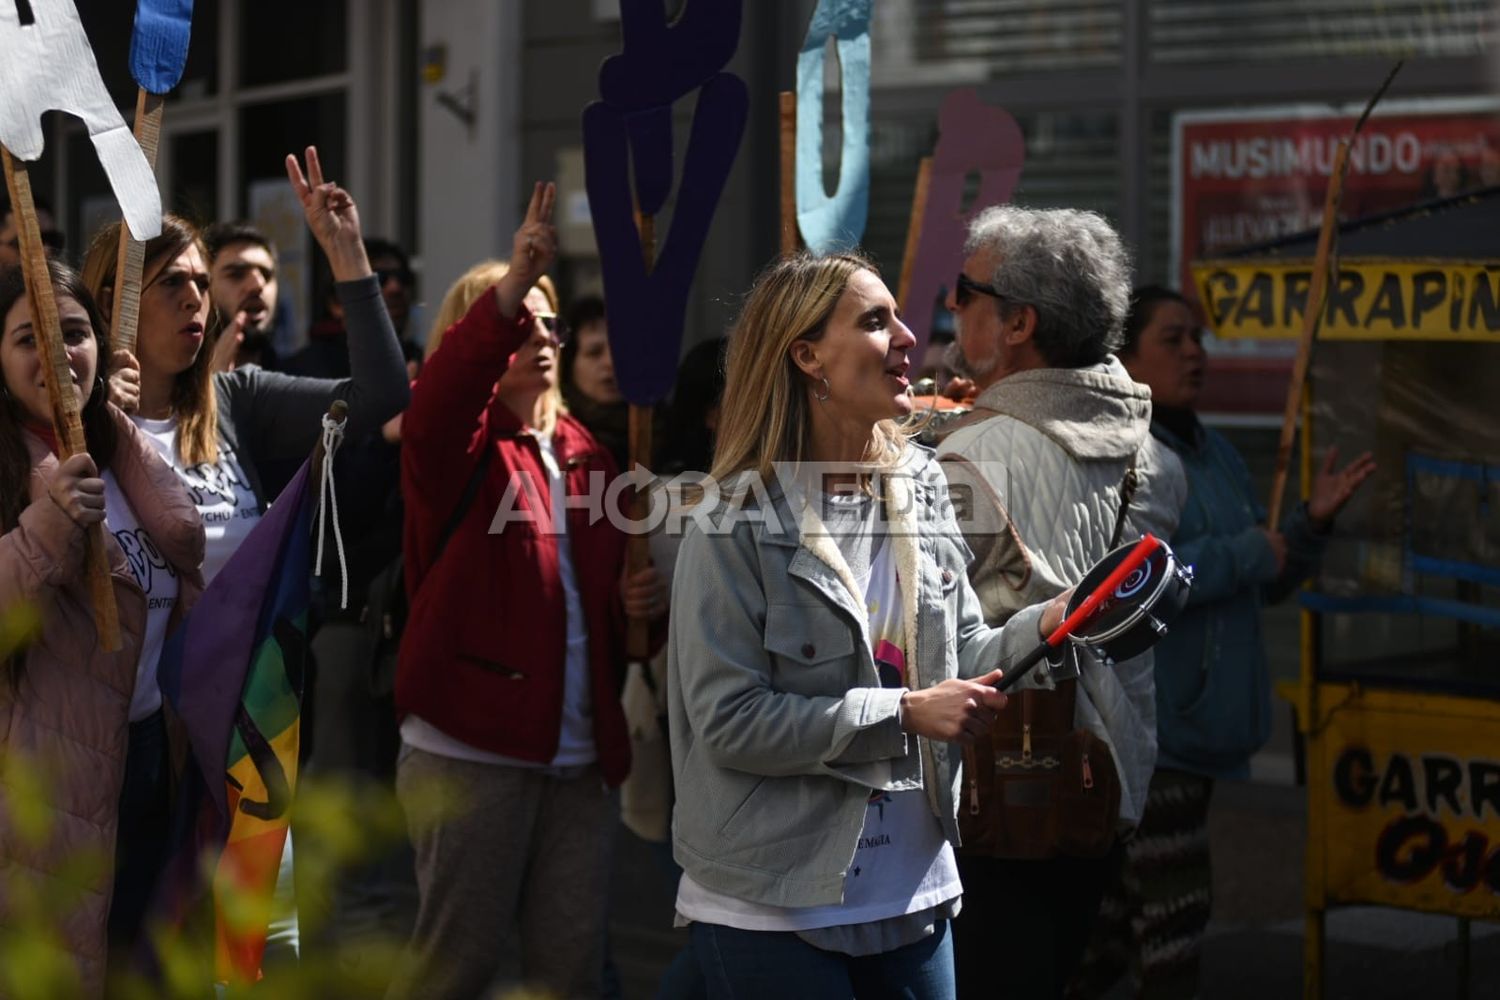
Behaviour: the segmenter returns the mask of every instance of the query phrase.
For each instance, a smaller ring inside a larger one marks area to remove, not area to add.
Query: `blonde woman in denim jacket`
[[[987,628],[965,572],[969,552],[953,518],[943,475],[930,452],[908,443],[897,422],[912,411],[906,380],[914,339],[873,266],[858,254],[783,257],[758,278],[731,336],[713,479],[728,502],[700,507],[677,559],[669,645],[669,714],[677,799],[673,827],[674,855],[684,870],[677,901],[678,921],[689,924],[711,997],[953,996],[949,918],[958,912],[960,891],[955,861],[957,752],[948,745],[985,731],[1004,699],[992,686],[1005,663],[1035,646],[1061,619],[1066,597],[1022,610],[1002,629]]]

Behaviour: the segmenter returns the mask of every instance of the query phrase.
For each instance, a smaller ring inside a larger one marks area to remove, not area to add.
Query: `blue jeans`
[[[952,1000],[955,994],[951,936],[948,921],[938,921],[933,935],[892,951],[860,958],[818,949],[791,932],[746,931],[713,924],[693,923],[693,946],[707,981],[709,998],[720,1000],[773,997],[777,1000],[824,1000],[830,998],[929,1000]]]

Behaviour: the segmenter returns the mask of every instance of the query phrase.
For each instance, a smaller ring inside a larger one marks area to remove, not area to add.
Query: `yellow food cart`
[[[1305,997],[1323,996],[1324,916],[1330,906],[1376,904],[1457,916],[1463,989],[1467,988],[1468,920],[1500,918],[1500,187],[1341,225],[1338,260],[1306,387],[1300,436],[1303,490],[1311,481],[1311,460],[1332,445],[1346,458],[1373,449],[1380,469],[1344,511],[1318,576],[1302,595],[1301,680],[1279,686],[1297,712],[1307,786]],[[1209,325],[1220,339],[1298,337],[1311,281],[1316,232],[1192,267]]]

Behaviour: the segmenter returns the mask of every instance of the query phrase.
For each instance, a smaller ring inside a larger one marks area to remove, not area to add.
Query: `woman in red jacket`
[[[564,996],[598,995],[610,856],[618,812],[614,789],[629,771],[628,737],[620,703],[625,616],[658,617],[666,612],[665,591],[654,568],[625,579],[622,523],[584,495],[602,498],[617,469],[608,454],[558,403],[557,358],[561,337],[554,308],[536,284],[556,256],[555,186],[538,184],[515,240],[509,271],[445,335],[424,369],[403,422],[406,574],[411,610],[400,653],[395,699],[403,720],[397,789],[410,817],[420,899],[412,944],[413,978],[394,987],[393,995],[470,997],[483,993],[493,977],[514,933],[524,981]],[[433,788],[443,789],[444,806],[435,812],[428,806]]]

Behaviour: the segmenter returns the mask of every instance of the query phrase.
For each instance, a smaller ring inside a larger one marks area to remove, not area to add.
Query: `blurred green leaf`
[[[24,646],[30,643],[40,634],[42,622],[39,609],[29,602],[19,601],[0,610],[0,660],[7,658]]]

